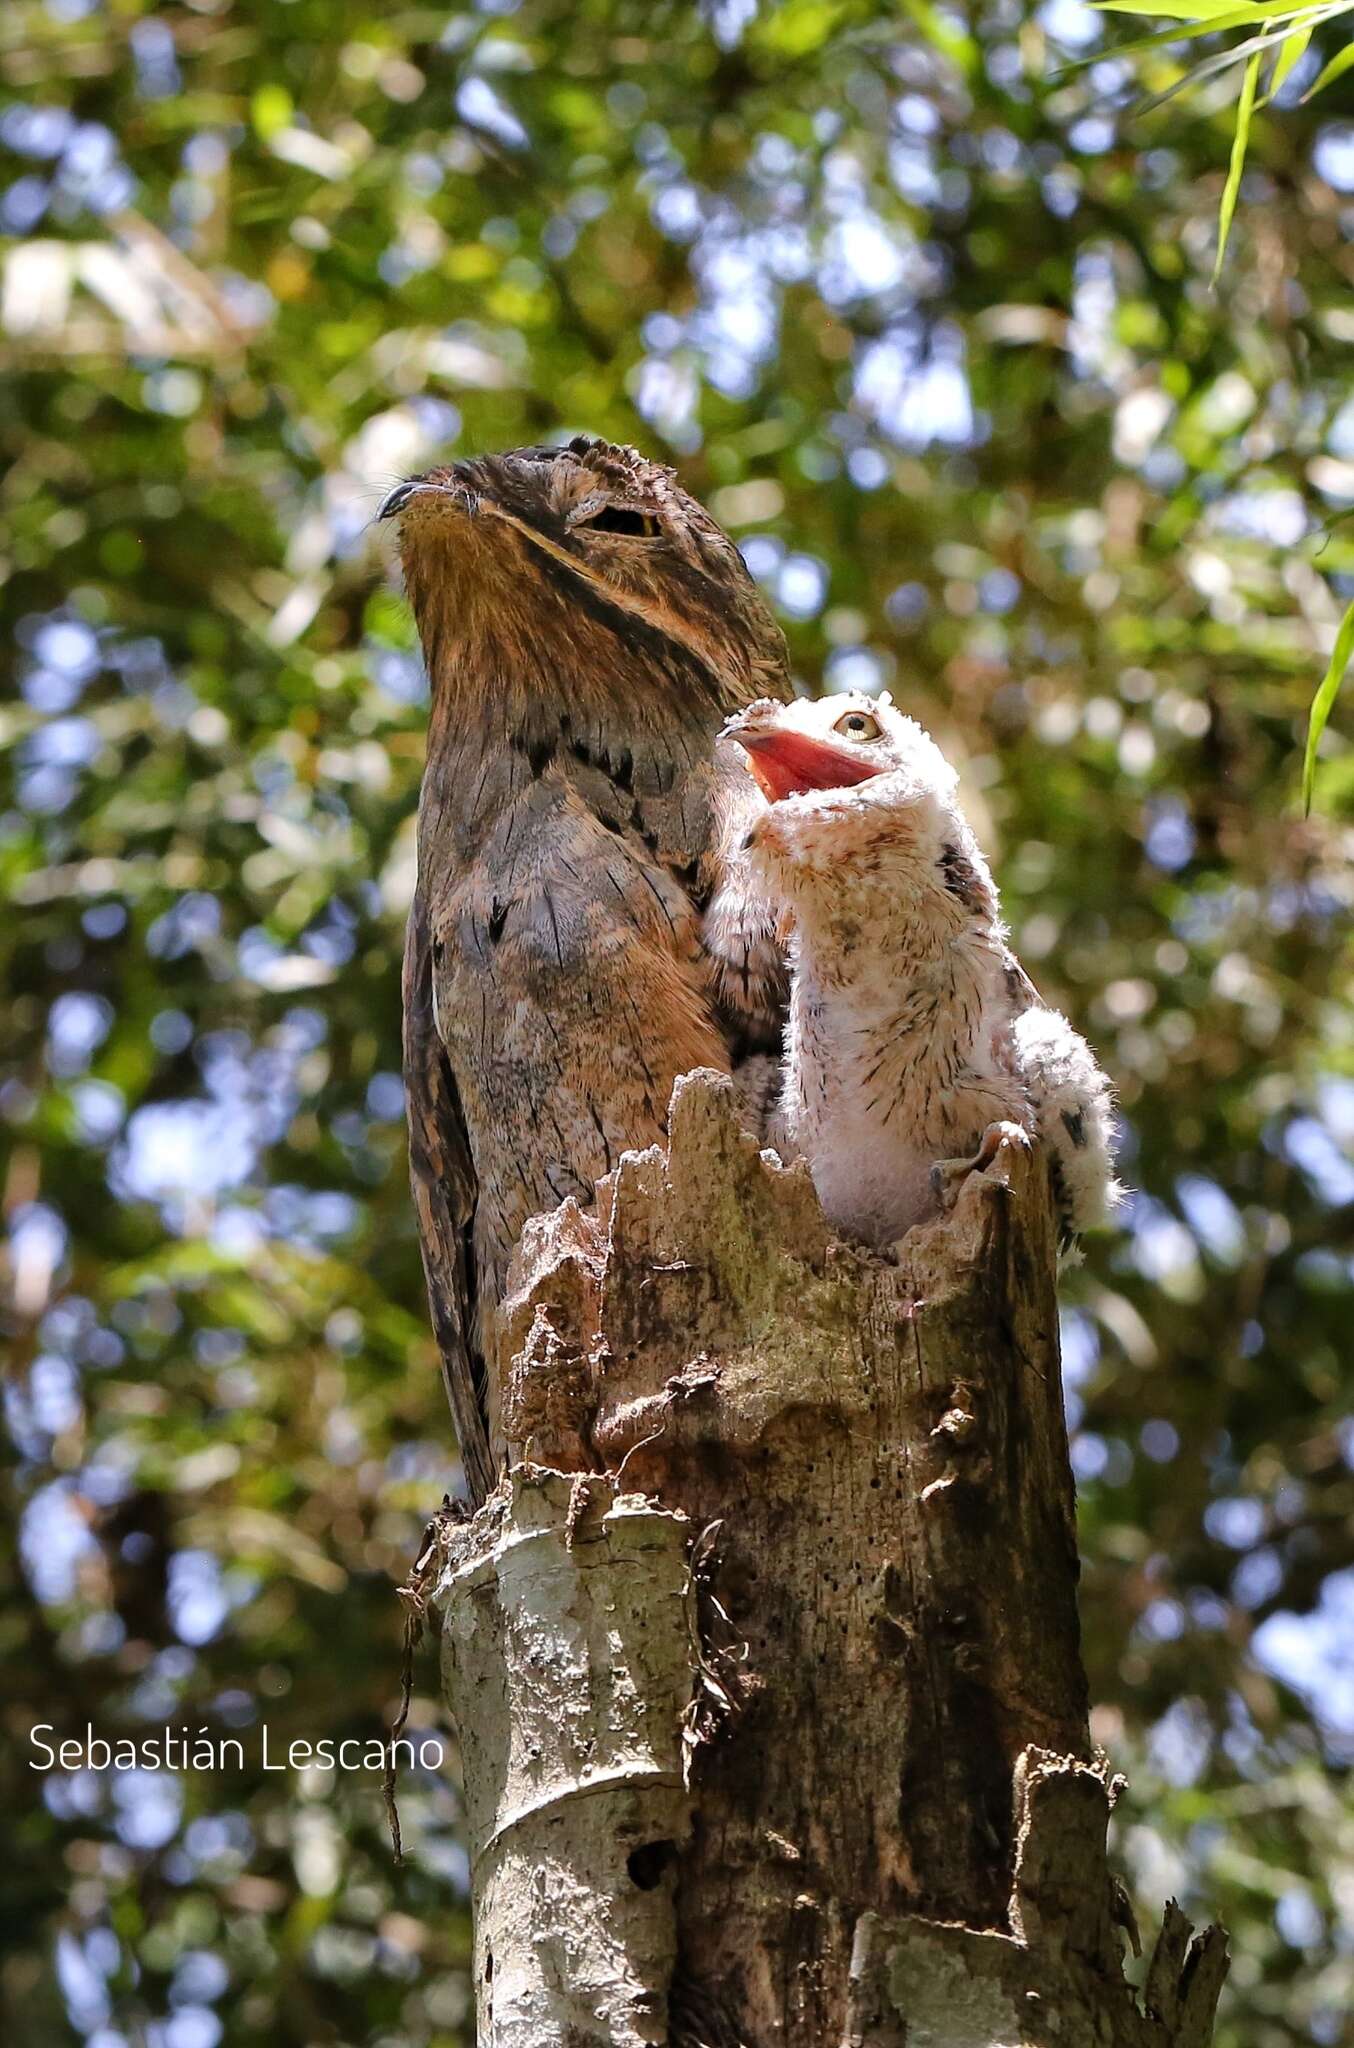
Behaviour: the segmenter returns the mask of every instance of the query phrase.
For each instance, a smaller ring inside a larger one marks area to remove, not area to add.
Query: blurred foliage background
[[[398,1697],[399,1580],[454,1469],[407,1197],[398,1054],[398,967],[426,708],[424,679],[375,506],[388,483],[439,456],[594,430],[670,456],[733,532],[780,610],[804,686],[889,685],[959,759],[1025,961],[1101,1048],[1123,1096],[1133,1208],[1068,1288],[1065,1349],[1086,1558],[1084,1612],[1098,1734],[1131,1777],[1115,1848],[1146,1919],[1169,1891],[1233,1931],[1220,2048],[1354,2042],[1354,1359],[1354,1089],[1349,950],[1354,761],[1332,724],[1310,822],[1296,801],[1305,710],[1354,580],[1354,465],[1354,74],[1305,107],[1323,30],[1255,126],[1221,286],[1209,288],[1236,77],[1140,118],[1133,100],[1179,75],[1169,49],[1118,60],[1122,26],[1075,0],[672,6],[553,0],[378,8],[368,0],[11,0],[0,25],[2,595],[13,681],[0,706],[0,941],[6,1399],[0,1794],[13,1845],[0,1866],[7,2042],[453,2045],[468,2040],[466,1867],[452,1770],[405,1783],[406,1867],[391,1866],[376,1774],[33,1773],[30,1727],[108,1736],[172,1726],[301,1738],[376,1733]],[[437,1725],[429,1657],[413,1721]]]

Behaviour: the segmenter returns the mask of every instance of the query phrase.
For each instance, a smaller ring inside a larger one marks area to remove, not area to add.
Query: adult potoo
[[[400,553],[432,688],[428,754],[419,812],[417,881],[404,960],[405,1060],[413,1183],[432,1311],[470,1493],[477,1502],[493,1485],[502,1456],[493,1355],[495,1311],[524,1222],[572,1195],[586,1203],[623,1150],[662,1138],[673,1079],[696,1065],[728,1070],[740,1047],[774,1036],[783,989],[768,916],[741,884],[737,852],[755,796],[735,748],[715,746],[724,718],[760,696],[789,694],[784,640],[734,544],[665,469],[630,450],[585,438],[460,462],[398,485],[380,511],[400,520]]]

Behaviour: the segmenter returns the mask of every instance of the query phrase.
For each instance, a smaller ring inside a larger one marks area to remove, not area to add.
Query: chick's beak
[[[735,731],[731,735],[747,752],[749,769],[766,798],[773,803],[792,795],[857,785],[881,773],[884,763],[874,763],[856,751],[787,728]]]

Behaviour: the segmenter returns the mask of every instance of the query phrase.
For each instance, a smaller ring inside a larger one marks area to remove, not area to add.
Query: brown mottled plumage
[[[472,1498],[482,1499],[502,1462],[492,1357],[494,1313],[523,1223],[571,1194],[585,1202],[624,1149],[661,1138],[674,1077],[700,1064],[727,1070],[738,1044],[772,1037],[783,989],[768,920],[739,882],[737,849],[754,795],[733,748],[714,745],[724,718],[757,697],[788,693],[784,640],[732,542],[664,468],[627,449],[579,438],[563,448],[536,448],[460,462],[396,486],[381,511],[400,520],[400,554],[431,680],[432,705],[418,835],[418,876],[405,956],[405,1047],[412,1173],[433,1316]]]

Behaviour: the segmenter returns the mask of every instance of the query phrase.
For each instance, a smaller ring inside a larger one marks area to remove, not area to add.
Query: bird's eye
[[[833,730],[845,737],[862,741],[872,741],[881,737],[881,727],[872,715],[859,711],[847,712],[834,726]]]
[[[649,514],[616,504],[604,506],[595,516],[577,523],[591,530],[632,537],[650,538],[658,536],[660,529],[657,519]]]

